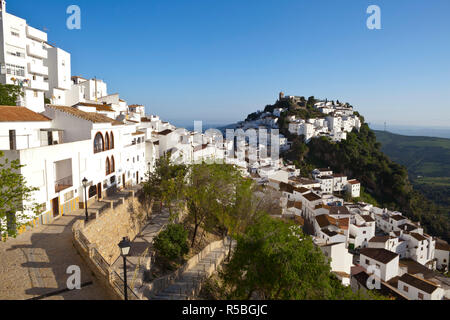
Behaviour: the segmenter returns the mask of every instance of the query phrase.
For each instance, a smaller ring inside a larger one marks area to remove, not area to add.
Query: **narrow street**
[[[48,225],[39,226],[18,236],[14,239],[10,239],[5,242],[0,242],[0,299],[5,300],[43,299],[60,300],[91,300],[112,299],[92,275],[90,271],[76,251],[72,244],[72,226],[76,220],[84,218],[83,210],[78,210],[68,215],[61,217]],[[66,272],[67,268],[72,265],[79,266],[81,271],[81,290],[68,290],[66,284],[69,276]]]

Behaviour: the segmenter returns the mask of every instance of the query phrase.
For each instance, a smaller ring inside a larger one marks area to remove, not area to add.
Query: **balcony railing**
[[[30,63],[28,63],[28,69],[29,73],[37,74],[42,75],[48,75],[48,67],[41,65],[34,64]]]
[[[26,30],[27,37],[35,40],[40,41],[46,42],[47,40],[47,33],[44,32],[34,28],[28,26],[27,25]]]
[[[73,186],[73,182],[72,175],[71,175],[55,181],[55,192],[57,193],[62,191]]]
[[[28,55],[44,59],[47,59],[48,55],[46,50],[40,45],[39,46],[27,45],[27,51]]]
[[[41,91],[47,91],[49,90],[49,86],[48,82],[41,81],[37,80],[31,80],[29,86],[30,88]]]

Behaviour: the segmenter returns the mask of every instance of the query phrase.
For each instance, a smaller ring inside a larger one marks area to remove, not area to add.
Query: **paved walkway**
[[[144,228],[131,244],[130,252],[127,258],[127,275],[128,285],[131,287],[136,267],[139,265],[139,260],[141,260],[141,266],[146,263],[152,252],[152,246],[153,240],[163,227],[168,223],[170,214],[167,209],[163,209],[161,213],[156,213],[151,216],[150,221]],[[113,264],[113,268],[123,277],[123,258],[119,257]],[[144,259],[140,259],[146,250],[147,252]]]
[[[72,226],[76,220],[84,218],[84,210],[77,210],[70,214],[59,218],[49,225],[38,226],[31,231],[27,231],[16,238],[0,243],[0,300],[13,299],[23,300],[21,299],[39,298],[44,295],[49,295],[44,299],[93,300],[111,298],[92,275],[90,271],[76,251],[72,243]],[[65,273],[69,265],[78,265],[81,270],[81,283],[86,285],[79,290],[68,291],[52,294],[58,291],[67,289],[66,282],[70,275]]]
[[[219,263],[221,259],[227,252],[226,247],[222,246],[209,253],[194,266],[182,273],[182,275],[171,285],[156,295],[153,299],[156,300],[186,300],[192,296],[190,293],[208,276],[207,271],[211,266],[211,265]]]

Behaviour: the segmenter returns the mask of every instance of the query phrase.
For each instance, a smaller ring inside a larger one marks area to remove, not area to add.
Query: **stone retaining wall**
[[[109,208],[102,213],[94,220],[89,221],[86,225],[82,227],[83,233],[90,242],[96,245],[97,249],[105,260],[111,265],[120,255],[118,244],[124,237],[128,237],[132,241],[140,231],[143,225],[145,217],[145,213],[135,197],[131,197],[123,201],[124,202],[113,209]]]

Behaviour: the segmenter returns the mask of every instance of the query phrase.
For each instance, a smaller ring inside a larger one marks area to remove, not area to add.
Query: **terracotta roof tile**
[[[94,123],[110,123],[113,125],[123,125],[124,123],[110,118],[104,115],[96,113],[86,112],[80,110],[72,107],[63,106],[51,105],[46,105],[51,108],[68,114]]]
[[[419,278],[416,276],[406,273],[405,272],[397,281],[401,281],[429,294],[431,294],[438,288],[435,284],[423,279]]]
[[[307,199],[309,201],[313,201],[320,200],[321,198],[321,197],[311,192],[310,193],[304,194],[303,197]]]
[[[16,106],[0,106],[0,122],[24,122],[47,121],[51,121],[51,119],[43,115],[39,114],[24,107]]]
[[[393,260],[394,259],[399,256],[399,255],[383,248],[364,248],[360,250],[360,254],[366,256],[382,263],[386,264]]]

